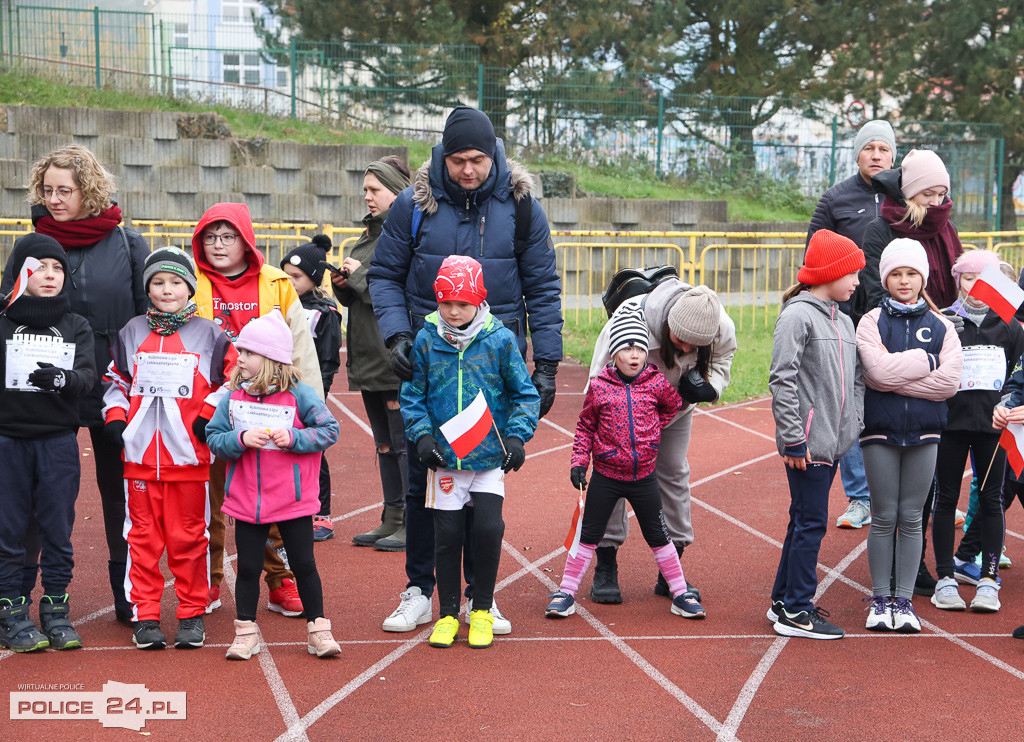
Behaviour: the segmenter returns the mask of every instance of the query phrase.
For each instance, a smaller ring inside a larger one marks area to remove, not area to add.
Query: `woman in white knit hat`
[[[725,311],[714,291],[705,286],[691,286],[673,277],[660,283],[648,294],[626,300],[615,313],[634,311],[641,305],[650,331],[649,361],[657,365],[683,399],[683,409],[663,430],[655,470],[670,538],[679,554],[694,540],[690,514],[689,470],[687,452],[695,403],[716,401],[730,381],[730,369],[737,345],[734,324]],[[616,551],[629,533],[624,503],[620,502],[612,513],[606,532],[596,551],[596,565],[590,599],[599,603],[622,603],[622,597],[618,587]],[[611,360],[609,337],[614,318],[601,331],[596,343],[589,376],[594,379]],[[654,593],[671,598],[668,586],[660,572]],[[690,586],[699,601],[699,592]]]

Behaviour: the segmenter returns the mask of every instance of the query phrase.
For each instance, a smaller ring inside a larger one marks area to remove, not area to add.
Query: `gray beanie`
[[[182,278],[190,288],[190,298],[195,295],[197,284],[195,264],[190,256],[184,251],[179,248],[171,246],[155,250],[146,258],[143,277],[145,290],[148,294],[150,281],[155,274],[161,272],[170,272]]]
[[[884,120],[872,120],[861,126],[854,140],[854,157],[858,157],[865,146],[875,141],[883,142],[888,145],[892,153],[894,162],[896,157],[896,147],[894,131],[890,123]]]
[[[611,317],[609,332],[609,353],[613,359],[618,351],[631,347],[641,347],[646,353],[649,349],[649,331],[643,310],[639,307],[626,305]]]
[[[685,343],[699,347],[710,345],[719,331],[721,319],[721,306],[716,293],[706,286],[696,286],[677,299],[669,312],[667,320],[670,330],[677,339]]]

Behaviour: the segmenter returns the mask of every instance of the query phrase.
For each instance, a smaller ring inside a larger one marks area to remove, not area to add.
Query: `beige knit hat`
[[[721,306],[718,298],[714,291],[705,286],[696,286],[676,300],[668,315],[667,321],[672,334],[682,342],[700,347],[709,345],[718,333],[720,324]]]

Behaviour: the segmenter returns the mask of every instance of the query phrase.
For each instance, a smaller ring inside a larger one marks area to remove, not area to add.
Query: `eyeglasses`
[[[235,243],[236,239],[239,235],[230,233],[221,234],[209,233],[205,233],[203,236],[203,241],[205,245],[215,245],[219,239],[224,246],[231,246]]]
[[[36,189],[37,195],[42,199],[46,201],[50,200],[53,195],[56,195],[59,201],[67,201],[71,196],[75,190],[80,190],[71,187],[61,186],[54,188],[46,186],[38,186]]]

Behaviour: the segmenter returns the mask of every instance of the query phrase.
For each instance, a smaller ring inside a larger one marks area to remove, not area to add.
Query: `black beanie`
[[[282,270],[286,264],[294,265],[307,274],[315,286],[320,286],[324,276],[324,268],[320,265],[321,261],[325,261],[328,253],[332,246],[332,242],[328,236],[319,234],[312,238],[311,242],[298,246],[288,253],[281,262]]]
[[[70,283],[69,268],[66,252],[57,240],[50,236],[38,233],[30,233],[19,238],[15,242],[9,262],[14,276],[17,277],[27,257],[32,257],[40,260],[44,258],[52,258],[60,262],[64,272],[65,282],[63,291],[67,289]]]
[[[496,138],[492,123],[482,111],[459,105],[452,111],[446,122],[442,137],[443,154],[445,157],[465,150],[473,149],[481,151],[493,160],[496,152]]]

